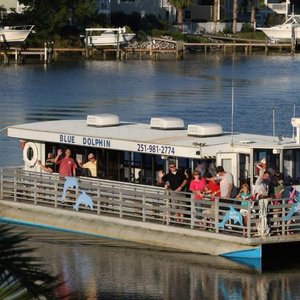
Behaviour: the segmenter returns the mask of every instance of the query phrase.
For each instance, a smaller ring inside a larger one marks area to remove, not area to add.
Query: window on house
[[[191,10],[185,10],[184,13],[184,19],[186,20],[190,20],[191,18]]]
[[[198,0],[197,3],[199,5],[207,5],[211,6],[214,5],[214,0]]]

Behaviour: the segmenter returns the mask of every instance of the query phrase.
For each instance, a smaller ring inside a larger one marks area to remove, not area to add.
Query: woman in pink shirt
[[[203,198],[203,194],[205,190],[206,186],[206,182],[205,178],[201,177],[200,172],[197,170],[196,169],[193,173],[193,178],[190,184],[190,190],[193,194],[193,198],[196,200],[200,200]]]

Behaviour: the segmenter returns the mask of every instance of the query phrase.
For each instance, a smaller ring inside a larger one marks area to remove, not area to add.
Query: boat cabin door
[[[239,187],[240,186],[242,181],[245,182],[249,181],[248,180],[249,174],[249,162],[250,158],[249,155],[245,154],[235,153],[220,153],[217,155],[216,164],[217,166],[221,165],[224,169],[226,172],[230,172],[233,176],[234,180],[234,184]]]

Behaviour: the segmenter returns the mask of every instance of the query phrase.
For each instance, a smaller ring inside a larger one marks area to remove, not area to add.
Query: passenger
[[[51,152],[49,152],[47,156],[47,158],[44,166],[43,164],[42,164],[40,160],[38,160],[38,164],[41,168],[44,171],[50,173],[54,172],[56,170],[56,166],[54,161],[55,157],[55,155]]]
[[[246,236],[248,221],[248,207],[250,204],[251,199],[251,195],[249,185],[245,183],[245,184],[242,185],[238,195],[235,197],[238,199],[242,199],[240,212],[243,217],[243,222],[245,227],[243,227],[243,235]]]
[[[159,173],[159,178],[160,182],[159,183],[163,182],[165,183],[165,187],[177,192],[179,192],[183,190],[186,185],[187,181],[186,177],[182,171],[177,169],[174,161],[170,161],[169,164],[169,171],[166,175],[161,170]]]
[[[260,162],[257,164],[256,165],[257,170],[256,173],[258,176],[264,175],[263,174],[266,170],[266,158],[262,158]]]
[[[186,191],[184,192],[191,192],[190,189],[190,184],[193,179],[193,176],[190,168],[188,168],[184,170],[184,174],[187,180],[184,190]]]
[[[193,198],[196,200],[201,200],[205,191],[206,187],[206,181],[204,177],[201,177],[200,172],[196,169],[193,173],[193,178],[190,183],[189,189],[193,194]]]
[[[164,183],[166,189],[170,189],[173,191],[177,192],[184,191],[184,187],[186,186],[187,180],[183,172],[182,171],[177,169],[174,161],[170,161],[169,164],[169,171],[166,175],[161,171],[159,171],[159,184]],[[178,218],[177,219],[178,222],[182,222],[183,218],[183,213],[177,213],[174,215]],[[177,209],[180,207],[176,206],[173,206],[173,208]],[[178,201],[173,201],[174,204],[178,204]]]
[[[88,162],[84,163],[84,164],[80,161],[79,160],[77,161],[80,167],[89,170],[92,177],[97,177],[97,161],[93,153],[90,153],[88,156]]]
[[[202,213],[202,206],[199,200],[203,199],[203,196],[206,189],[206,181],[204,177],[202,177],[198,169],[196,169],[193,173],[193,178],[190,183],[189,189],[192,193],[192,198],[197,201],[195,201],[195,208],[196,212],[201,213]],[[205,227],[207,223],[203,222],[199,222],[199,224],[201,227]],[[203,218],[204,220],[206,219],[204,218]]]
[[[216,177],[217,181],[220,181],[220,191],[221,197],[226,198],[234,197],[237,195],[233,195],[234,187],[233,180],[233,176],[230,172],[226,172],[222,166],[218,166],[216,169]]]
[[[67,148],[65,151],[65,155],[63,156],[62,157],[63,152],[62,149],[58,149],[57,154],[57,155],[54,160],[55,164],[58,165],[59,165],[59,173],[60,177],[71,176],[76,177],[76,170],[77,166],[75,161],[71,156],[71,150]]]
[[[266,198],[269,194],[269,183],[270,175],[268,171],[266,171],[259,177],[258,177],[255,183],[253,192],[254,196],[254,199],[258,200],[260,196],[266,196]]]
[[[220,184],[215,179],[215,177],[211,176],[206,178],[206,196],[210,198],[211,200],[211,204],[210,209],[207,210],[207,214],[211,216],[208,218],[208,222],[210,227],[213,227],[213,223],[215,219],[215,199],[216,197],[220,197]]]
[[[206,180],[207,181],[206,186],[206,195],[210,196],[213,202],[214,200],[215,202],[215,197],[220,197],[220,183],[214,179],[216,178],[214,177],[207,177]]]

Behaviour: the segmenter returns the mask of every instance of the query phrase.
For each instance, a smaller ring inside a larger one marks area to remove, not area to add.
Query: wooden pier
[[[155,47],[151,46],[146,48],[135,48],[131,47],[115,48],[96,48],[92,47],[72,48],[55,48],[52,43],[45,43],[44,48],[16,48],[0,49],[0,63],[24,63],[31,60],[39,61],[46,64],[59,59],[61,57],[72,57],[88,59],[126,59],[150,59],[154,60],[167,59],[184,59],[184,55],[189,52],[210,53],[220,52],[224,54],[229,54],[237,52],[247,55],[254,53],[262,52],[266,55],[273,53],[287,53],[293,55],[296,51],[295,44],[291,43],[280,44],[282,43],[275,44],[264,42],[239,42],[237,41],[231,42],[191,43],[185,43],[181,41],[175,41],[165,40],[170,43],[174,43],[173,49]],[[156,38],[155,40],[164,40]]]

